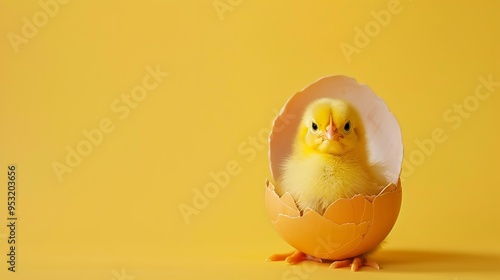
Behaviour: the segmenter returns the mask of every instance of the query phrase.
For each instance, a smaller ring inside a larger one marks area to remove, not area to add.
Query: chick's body
[[[293,196],[298,205],[299,209],[304,210],[310,208],[320,213],[324,212],[329,205],[339,198],[351,197],[357,194],[374,195],[380,191],[380,185],[369,163],[364,128],[361,118],[353,106],[343,100],[329,99],[321,99],[312,103],[306,109],[295,140],[291,156],[285,162],[283,168],[283,174],[280,180],[278,190],[283,193],[288,192]]]

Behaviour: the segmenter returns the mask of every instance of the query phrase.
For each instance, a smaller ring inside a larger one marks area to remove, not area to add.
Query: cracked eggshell
[[[291,152],[294,139],[304,111],[308,104],[317,99],[326,97],[347,100],[358,110],[365,124],[370,160],[383,166],[382,175],[386,180],[386,186],[375,198],[358,195],[351,198],[339,199],[329,206],[323,215],[309,209],[300,212],[290,194],[286,193],[280,196],[275,192],[274,185],[266,180],[265,202],[268,214],[274,227],[283,239],[296,249],[313,256],[325,259],[340,260],[360,255],[370,251],[385,239],[395,223],[401,206],[402,190],[399,178],[403,156],[403,149],[401,132],[397,121],[384,102],[368,86],[360,84],[354,79],[344,76],[331,76],[320,79],[290,98],[274,121],[269,138],[269,156],[272,179],[276,182],[281,175],[282,163]]]

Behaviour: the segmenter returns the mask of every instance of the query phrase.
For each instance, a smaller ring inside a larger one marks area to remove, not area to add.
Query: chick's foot
[[[354,272],[359,270],[362,266],[367,266],[372,267],[376,269],[380,269],[379,265],[375,262],[376,261],[366,259],[364,256],[358,256],[360,257],[355,257],[350,259],[335,261],[329,267],[333,269],[337,268],[348,267],[350,266],[352,271]]]
[[[299,263],[303,261],[310,260],[318,262],[322,262],[323,261],[319,258],[313,257],[306,254],[302,252],[297,250],[289,253],[278,254],[274,254],[267,258],[266,261],[284,261],[288,264],[295,264]]]

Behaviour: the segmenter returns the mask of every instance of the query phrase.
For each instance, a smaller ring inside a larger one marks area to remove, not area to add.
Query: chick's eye
[[[351,124],[349,120],[344,126],[344,131],[346,132],[350,132],[351,128]]]
[[[315,123],[313,121],[311,127],[313,131],[317,131],[318,127],[319,126]]]

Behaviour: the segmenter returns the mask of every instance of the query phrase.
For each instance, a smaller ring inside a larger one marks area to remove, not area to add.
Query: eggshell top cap
[[[367,143],[371,163],[377,163],[382,166],[382,171],[387,183],[397,184],[401,170],[403,155],[402,135],[398,122],[383,100],[376,95],[367,85],[359,84],[354,78],[340,76],[331,76],[320,79],[294,95],[286,103],[274,121],[269,139],[269,155],[271,174],[275,182],[281,175],[281,166],[286,157],[291,154],[293,141],[296,135],[305,108],[314,100],[324,98],[342,99],[351,103],[359,112],[365,126]]]

